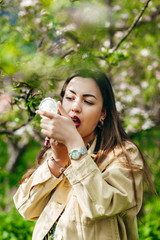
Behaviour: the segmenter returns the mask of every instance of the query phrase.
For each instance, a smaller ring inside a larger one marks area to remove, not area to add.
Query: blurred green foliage
[[[1,222],[0,229],[0,239],[3,240],[31,240],[32,233],[34,228],[34,223],[29,221],[25,221],[19,214],[16,209],[13,208],[13,209],[8,212],[0,212],[0,218]]]
[[[154,196],[149,190],[145,184],[144,186],[144,200],[143,204],[142,213],[141,212],[138,220],[139,234],[139,236],[140,240],[159,240],[160,238],[160,224],[159,220],[160,212],[160,161],[160,126],[156,127],[158,128],[154,128],[147,130],[135,135],[133,138],[134,142],[139,146],[150,168],[152,174],[152,178],[154,182],[158,195],[159,196]]]
[[[160,225],[159,221],[160,211],[160,202],[159,198],[155,198],[157,197],[153,198],[145,204],[144,209],[144,215],[138,222],[139,232],[139,236],[140,240],[159,240],[160,238]]]
[[[1,157],[0,178],[0,223],[1,221],[0,228],[0,240],[19,240],[21,239],[30,240],[33,230],[35,222],[25,221],[22,216],[17,211],[14,206],[12,197],[18,186],[18,182],[26,171],[28,169],[34,167],[35,163],[35,158],[40,148],[40,144],[34,141],[31,141],[26,148],[25,148],[20,156],[17,164],[11,173],[9,173],[3,169],[7,162],[8,157],[7,148],[7,144],[1,136],[0,139],[1,143],[0,148]]]

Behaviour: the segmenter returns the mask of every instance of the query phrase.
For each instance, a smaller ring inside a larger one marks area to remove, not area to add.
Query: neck
[[[93,139],[94,141],[94,139],[96,135],[94,134],[91,135],[83,138],[83,140],[86,147]]]

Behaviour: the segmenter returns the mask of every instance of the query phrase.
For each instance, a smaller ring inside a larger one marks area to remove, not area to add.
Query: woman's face
[[[79,133],[83,139],[86,144],[94,138],[95,129],[100,119],[102,118],[104,119],[106,115],[106,112],[102,112],[103,100],[100,90],[96,83],[93,79],[89,78],[85,78],[77,76],[72,79],[67,86],[66,89],[62,104],[65,110],[73,120],[76,127]]]

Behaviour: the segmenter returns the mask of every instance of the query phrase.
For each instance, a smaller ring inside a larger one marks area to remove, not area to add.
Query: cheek
[[[69,107],[69,103],[68,105],[67,102],[64,100],[66,99],[62,100],[62,106],[67,113],[68,111]]]
[[[98,123],[101,115],[101,110],[99,109],[92,109],[91,111],[87,111],[86,114],[87,125],[88,123],[89,125],[90,126],[97,126]]]

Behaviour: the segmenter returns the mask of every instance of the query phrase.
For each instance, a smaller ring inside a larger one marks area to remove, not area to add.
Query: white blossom
[[[109,49],[109,53],[113,53],[113,49]]]
[[[22,0],[20,4],[20,8],[30,7],[31,6],[35,6],[38,2],[38,0]]]
[[[19,129],[15,131],[15,135],[17,135],[21,137],[21,141],[18,142],[18,147],[20,147],[20,148],[28,143],[28,136],[32,136],[33,138],[34,134],[33,127],[29,126],[31,125],[28,125],[24,126]]]
[[[100,64],[102,68],[103,67],[106,65],[106,61],[104,60],[100,60]]]
[[[156,61],[154,61],[150,66],[149,64],[147,68],[149,71],[153,70],[153,69],[158,67],[159,65],[160,64]]]
[[[127,95],[122,97],[123,101],[128,102],[132,102],[134,98],[133,97],[132,95]]]
[[[154,124],[152,120],[148,119],[143,123],[142,128],[142,130],[145,130],[154,126]]]
[[[34,23],[39,24],[41,21],[41,19],[39,18],[35,18],[34,21]]]
[[[152,20],[150,16],[145,16],[144,19],[145,21],[150,22]]]
[[[133,13],[136,14],[138,13],[138,9],[133,9]]]
[[[120,49],[122,50],[119,50],[119,52],[124,54],[125,56],[127,53],[128,52],[124,49]]]
[[[119,31],[118,30],[115,34],[115,37],[120,38],[123,36],[123,32]]]
[[[139,94],[140,94],[140,90],[137,86],[133,86],[131,90],[132,90],[133,97],[134,96],[135,96]]]
[[[153,68],[157,68],[159,65],[158,61],[154,61],[152,64]]]
[[[108,28],[111,26],[111,23],[108,21],[105,22],[105,27]]]
[[[121,90],[125,90],[129,88],[129,84],[124,82],[122,82],[119,86],[120,91]]]
[[[82,55],[82,59],[84,59],[88,57],[88,55],[89,54],[85,53]]]
[[[147,84],[149,83],[144,81],[142,82],[141,83],[142,88],[147,88],[149,84]]]
[[[127,48],[128,48],[134,44],[131,42],[126,42],[125,44],[124,42],[124,47]]]
[[[116,102],[116,107],[119,113],[120,112],[121,112],[123,108],[123,106],[121,102],[119,101]]]
[[[125,21],[119,21],[115,24],[117,28],[121,28],[125,27],[126,24]]]
[[[107,40],[103,43],[104,47],[108,47],[109,49],[110,45],[110,40]]]
[[[147,68],[150,72],[151,71],[153,70],[153,66],[152,65],[148,65]]]
[[[22,28],[18,26],[17,25],[16,29],[18,32],[22,32]]]
[[[18,16],[21,17],[25,16],[27,14],[25,10],[20,11],[18,12]]]
[[[40,12],[40,16],[47,15],[49,13],[44,9],[43,8]]]
[[[68,25],[62,29],[61,30],[62,32],[73,31],[77,29],[77,28],[76,24],[73,23]]]
[[[118,5],[116,5],[113,7],[113,11],[116,12],[120,11],[121,9],[122,8]]]
[[[155,75],[158,81],[159,80],[160,82],[160,71],[156,71],[155,74]]]
[[[125,71],[124,71],[120,74],[125,77],[126,77],[128,73]]]
[[[58,36],[62,35],[62,33],[59,29],[58,31],[57,29],[56,34]]]
[[[130,111],[130,115],[133,116],[139,114],[143,113],[142,112],[140,108],[134,107],[136,108],[132,108]]]
[[[49,29],[53,27],[53,23],[51,21],[48,25],[47,23],[47,26]]]
[[[120,89],[117,87],[116,88],[118,89],[117,96],[120,98],[124,97],[123,96],[123,92],[118,90]]]
[[[103,47],[101,47],[101,51],[104,52],[106,52],[106,49]]]
[[[144,117],[146,119],[148,119],[149,115],[146,111],[137,107],[135,107],[131,109],[129,113],[130,116],[140,115]]]
[[[146,119],[150,118],[149,117],[149,113],[145,111],[143,111],[143,117]]]
[[[150,54],[149,50],[145,49],[142,49],[140,53],[141,55],[145,57],[149,55]]]
[[[127,133],[132,132],[136,132],[136,130],[132,125],[128,125],[125,130],[126,130]]]
[[[151,10],[151,12],[157,12],[157,8],[156,7],[152,7]]]
[[[105,8],[101,6],[97,6],[93,4],[88,2],[89,3],[84,4],[83,6],[78,8],[74,11],[70,11],[69,14],[71,15],[72,19],[77,25],[84,24],[96,25],[103,24],[103,27],[107,18],[107,12],[106,8]]]
[[[121,17],[123,20],[127,20],[129,17],[129,15],[127,13],[123,13],[122,15],[121,13]]]

